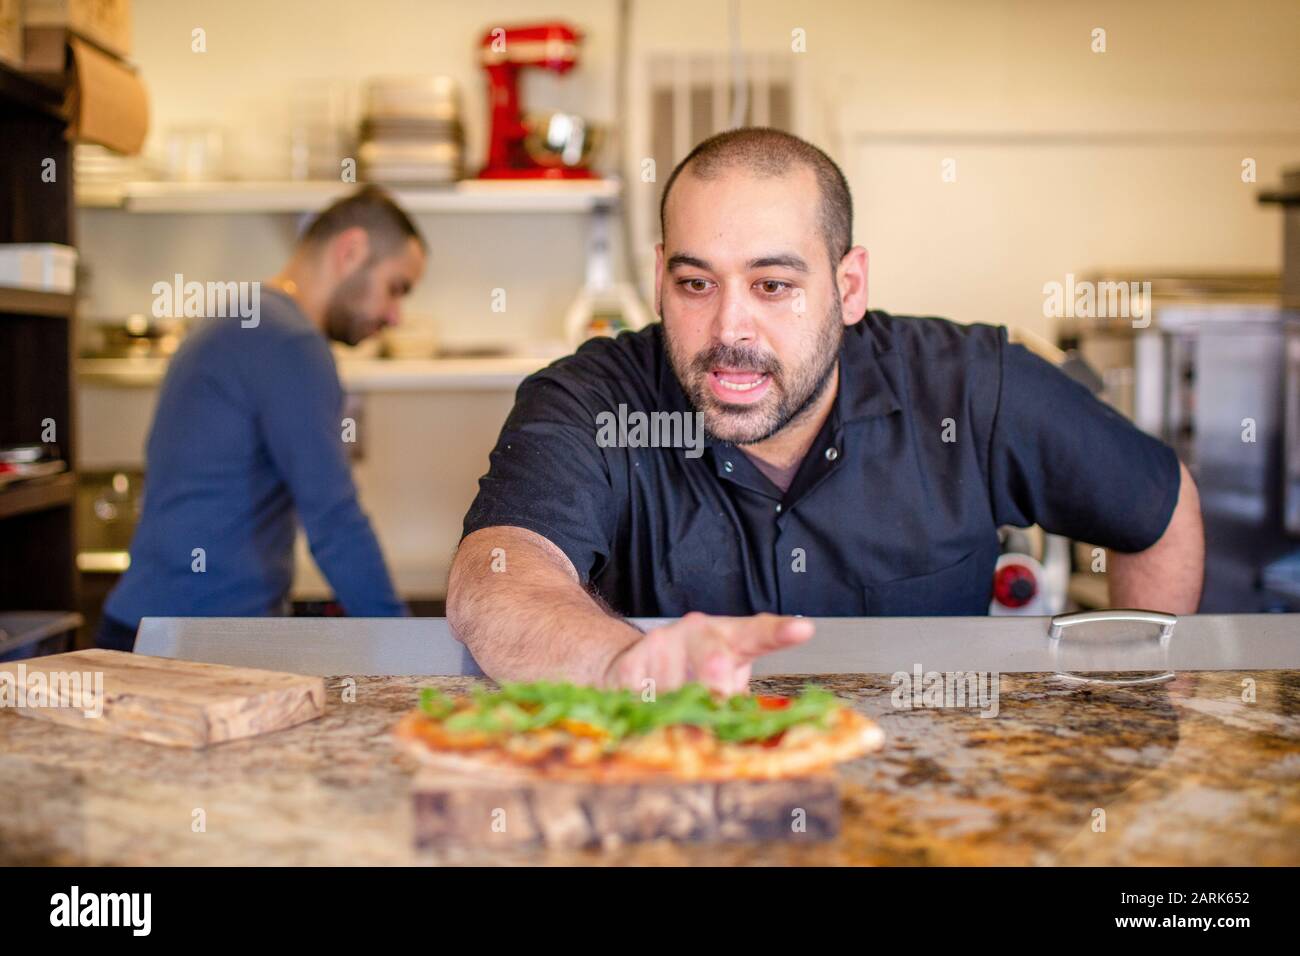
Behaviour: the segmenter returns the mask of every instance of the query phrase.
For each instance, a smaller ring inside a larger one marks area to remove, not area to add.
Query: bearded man
[[[755,658],[812,638],[814,616],[987,614],[1002,525],[1031,526],[1109,548],[1111,600],[1120,605],[1189,614],[1199,601],[1204,546],[1195,484],[1170,447],[1143,433],[1043,359],[1008,341],[1005,328],[867,311],[867,250],[852,243],[852,202],[844,174],[821,150],[787,133],[743,128],[706,139],[677,166],[663,190],[656,288],[657,325],[590,343],[524,382],[468,515],[449,583],[448,620],[484,670],[498,680],[556,679],[641,689],[649,678],[662,690],[696,679],[723,693],[745,692]],[[597,439],[597,422],[626,413],[700,415],[706,448],[616,447]],[[680,618],[644,634],[621,616]]]
[[[259,286],[257,316],[208,316],[188,335],[169,363],[147,442],[144,507],[131,544],[129,568],[107,598],[96,643],[101,647],[131,650],[141,616],[258,616],[287,614],[297,526],[301,521],[314,558],[347,613],[357,616],[400,616],[407,610],[396,594],[369,519],[359,505],[347,452],[341,387],[329,340],[354,345],[399,319],[399,303],[424,273],[427,246],[410,218],[381,190],[369,186],[327,207],[306,227],[283,271]]]

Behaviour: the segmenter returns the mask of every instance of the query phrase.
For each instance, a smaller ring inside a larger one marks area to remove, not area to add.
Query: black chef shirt
[[[464,524],[464,534],[492,526],[521,526],[547,538],[567,554],[582,579],[616,611],[629,616],[678,616],[690,611],[740,615],[767,612],[815,616],[987,614],[999,545],[998,526],[1039,524],[1047,531],[1125,552],[1144,550],[1162,535],[1175,507],[1180,479],[1177,457],[1168,446],[1142,432],[1050,364],[1007,340],[1006,328],[871,312],[846,330],[840,354],[838,396],[823,427],[784,494],[733,444],[708,439],[702,457],[689,457],[687,448],[603,447],[597,439],[601,413],[692,411],[665,352],[661,325],[588,343],[523,382]]]

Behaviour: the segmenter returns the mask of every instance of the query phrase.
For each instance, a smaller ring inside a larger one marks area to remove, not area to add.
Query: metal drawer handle
[[[1110,621],[1150,623],[1161,625],[1160,639],[1162,643],[1168,643],[1178,618],[1173,615],[1161,612],[1139,609],[1106,609],[1058,614],[1051,619],[1050,639],[1054,641],[1059,640],[1065,628],[1081,624]]]
[[[1051,619],[1049,638],[1054,652],[1059,653],[1060,643],[1066,628],[1084,624],[1100,622],[1128,622],[1156,624],[1160,626],[1159,643],[1162,650],[1167,651],[1178,618],[1174,615],[1150,610],[1120,608],[1058,614]],[[1116,686],[1127,686],[1160,683],[1173,679],[1176,675],[1171,671],[1167,670],[1147,677],[1129,678],[1105,678],[1091,677],[1059,670],[1055,676],[1071,681]]]

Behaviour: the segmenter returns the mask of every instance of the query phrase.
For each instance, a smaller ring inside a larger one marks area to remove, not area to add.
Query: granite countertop
[[[0,864],[263,865],[470,863],[784,865],[957,864],[1300,865],[1300,670],[1252,672],[1184,672],[1168,684],[1126,688],[1080,687],[1043,674],[1003,674],[997,717],[981,718],[977,709],[896,709],[889,675],[836,674],[811,677],[880,722],[888,736],[883,751],[843,766],[844,821],[839,837],[829,842],[695,846],[660,843],[607,850],[505,856],[496,850],[418,853],[412,848],[410,783],[415,763],[391,744],[389,730],[424,685],[456,690],[481,683],[470,677],[356,677],[354,702],[343,701],[346,679],[328,679],[329,705],[323,718],[284,731],[199,751],[178,750],[76,730],[0,711]],[[783,676],[754,680],[754,692],[794,693],[807,679]],[[1243,682],[1253,682],[1254,701],[1243,701]]]

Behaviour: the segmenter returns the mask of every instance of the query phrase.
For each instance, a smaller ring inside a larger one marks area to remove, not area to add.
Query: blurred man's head
[[[773,436],[814,406],[832,382],[844,327],[859,321],[866,309],[866,251],[852,245],[852,204],[847,182],[837,165],[819,149],[785,132],[749,127],[720,134],[700,143],[674,170],[665,187],[660,210],[663,241],[657,248],[656,309],[663,323],[669,357],[679,381],[713,437],[739,444],[752,444]]]
[[[300,250],[315,261],[317,275],[329,288],[325,311],[325,331],[331,338],[353,346],[388,325],[398,324],[400,301],[423,275],[427,245],[413,222],[381,188],[370,186],[332,204],[312,221],[299,240]]]

